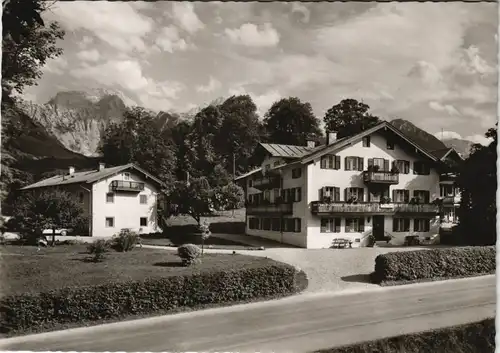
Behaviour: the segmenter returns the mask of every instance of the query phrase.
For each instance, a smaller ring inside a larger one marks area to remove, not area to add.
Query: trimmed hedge
[[[211,304],[231,303],[279,297],[293,294],[302,291],[308,285],[304,272],[298,272],[294,267],[284,264],[270,266],[218,272],[196,273],[192,275],[177,276],[162,278],[148,278],[144,280],[125,283],[109,283],[93,286],[65,288],[44,293],[12,295],[0,299],[0,331],[4,333],[31,330],[37,328],[72,323],[80,323],[117,318],[139,314],[153,314],[157,312],[171,311],[187,307],[191,308]]]
[[[372,281],[376,283],[393,282],[401,281],[405,282],[429,279],[457,278],[491,274],[494,274],[496,269],[496,250],[494,246],[486,247],[472,247],[450,248],[396,252],[378,255],[375,260],[375,270],[371,277]]]
[[[488,319],[478,322],[411,334],[404,335],[346,346],[321,350],[316,353],[371,353],[375,352],[394,353],[444,352],[463,353],[495,353],[495,336],[496,332],[494,319]]]

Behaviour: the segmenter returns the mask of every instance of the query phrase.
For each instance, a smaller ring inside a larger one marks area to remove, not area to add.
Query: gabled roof
[[[452,153],[456,154],[459,158],[463,160],[463,156],[452,147],[449,148],[447,148],[431,151],[430,152],[440,160],[443,160]]]
[[[302,164],[306,164],[313,161],[314,159],[322,156],[329,153],[333,153],[338,150],[347,146],[381,129],[388,129],[405,140],[411,145],[421,152],[426,156],[433,161],[437,161],[439,159],[413,141],[401,131],[388,122],[385,121],[378,124],[373,127],[353,136],[346,138],[340,139],[329,145],[325,146],[319,150],[302,157],[301,162]]]
[[[260,143],[260,147],[261,146],[270,154],[274,157],[291,158],[299,158],[311,152],[315,148],[313,147],[304,146],[290,145],[278,144]]]
[[[125,165],[107,168],[100,170],[96,170],[77,172],[70,175],[69,174],[63,175],[58,175],[45,179],[39,181],[23,188],[20,190],[27,190],[36,188],[56,186],[80,183],[84,183],[91,184],[101,180],[112,176],[129,169],[134,169],[151,179],[158,184],[162,185],[161,181],[141,168],[131,163]]]
[[[437,159],[441,160],[447,156],[451,151],[451,148],[442,148],[444,149],[434,150],[433,150],[429,152],[434,155]]]

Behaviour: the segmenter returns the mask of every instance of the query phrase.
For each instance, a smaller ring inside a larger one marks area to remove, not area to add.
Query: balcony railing
[[[382,171],[364,171],[363,174],[363,179],[365,183],[370,183],[393,184],[398,184],[399,182],[399,174],[395,173],[388,172]]]
[[[383,214],[391,215],[403,213],[430,214],[436,214],[440,211],[438,205],[428,204],[413,204],[391,203],[384,204],[378,203],[349,203],[343,202],[323,203],[316,201],[311,203],[311,212],[314,214],[342,214],[346,213],[357,214],[374,214],[385,215]]]
[[[461,196],[460,195],[456,195],[454,196],[446,196],[442,198],[443,202],[442,200],[443,205],[450,205],[459,204],[461,200]]]
[[[270,214],[268,215],[278,214],[289,215],[293,213],[293,203],[281,203],[259,204],[252,203],[247,205],[246,209],[246,213],[249,215]]]
[[[280,185],[280,178],[275,176],[266,176],[264,177],[253,181],[253,187],[259,189],[278,188]]]
[[[441,174],[439,180],[440,184],[453,184],[456,182],[457,176],[453,174]]]
[[[115,180],[111,182],[111,189],[114,191],[122,191],[139,192],[144,190],[145,184],[141,182],[125,181],[123,181]]]

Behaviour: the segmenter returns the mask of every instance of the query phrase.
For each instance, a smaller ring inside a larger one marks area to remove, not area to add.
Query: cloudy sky
[[[125,97],[128,104],[136,104],[156,110],[186,111],[221,97],[244,93],[252,95],[262,115],[280,97],[296,96],[311,103],[316,115],[322,118],[326,110],[344,98],[353,98],[368,103],[374,113],[385,119],[401,118],[409,120],[430,132],[480,141],[483,133],[496,122],[497,80],[497,43],[498,11],[495,3],[267,3],[109,2],[76,2],[58,2],[44,18],[57,21],[68,32],[61,44],[65,55],[45,65],[43,77],[38,86],[27,90],[26,97],[43,104],[59,91],[105,88],[118,92]]]

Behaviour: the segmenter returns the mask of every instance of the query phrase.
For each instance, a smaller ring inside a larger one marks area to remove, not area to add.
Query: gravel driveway
[[[416,250],[425,250],[422,248],[413,248],[409,247],[401,248],[389,248],[375,247],[373,248],[335,249],[293,249],[285,248],[267,249],[263,251],[238,251],[238,253],[242,253],[250,255],[267,256],[272,259],[290,264],[303,270],[309,279],[309,285],[306,292],[311,292],[334,291],[365,288],[379,285],[370,284],[368,276],[374,269],[375,259],[377,255],[390,252]]]
[[[369,283],[369,274],[374,271],[375,259],[379,254],[400,251],[423,250],[427,248],[417,247],[392,248],[380,247],[373,248],[330,249],[273,248],[269,248],[265,250],[235,250],[236,253],[253,256],[263,256],[292,265],[302,270],[306,273],[309,280],[309,285],[305,292],[311,293],[316,292],[336,291],[343,290],[355,290],[379,286]],[[205,249],[205,252],[214,253],[233,253],[233,250],[210,249]],[[159,248],[155,246],[144,245],[144,247],[148,247]],[[174,247],[169,250],[176,250]]]

